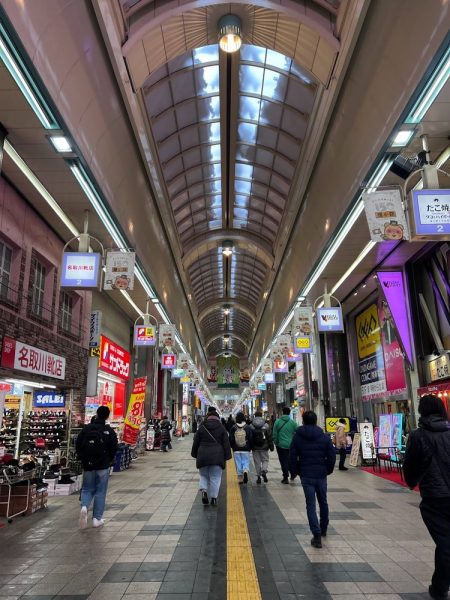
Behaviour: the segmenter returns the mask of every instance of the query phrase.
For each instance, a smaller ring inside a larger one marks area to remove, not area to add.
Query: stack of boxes
[[[27,485],[15,485],[11,487],[11,494],[9,502],[9,511],[8,504],[9,486],[5,485],[0,486],[0,516],[12,516],[25,513],[28,515],[33,513],[40,509],[47,507],[48,496],[47,489],[38,489],[37,484],[32,484],[28,487]]]
[[[113,470],[116,472],[122,471],[129,468],[132,459],[131,448],[130,446],[124,444],[120,444],[117,452]]]
[[[48,484],[47,492],[49,496],[64,496],[79,492],[82,486],[82,475],[78,475],[76,476],[71,476],[71,479],[75,482],[71,483],[59,483],[57,478],[53,479],[44,479],[44,482]]]

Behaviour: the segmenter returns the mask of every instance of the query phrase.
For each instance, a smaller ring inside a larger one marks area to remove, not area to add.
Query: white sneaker
[[[100,527],[104,525],[104,519],[99,519],[93,518],[93,527],[96,528]]]
[[[87,515],[88,511],[86,506],[83,506],[80,511],[79,524],[80,529],[86,529],[87,525]]]

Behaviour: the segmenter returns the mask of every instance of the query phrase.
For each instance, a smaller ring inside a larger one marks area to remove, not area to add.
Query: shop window
[[[44,317],[44,300],[45,294],[46,268],[42,263],[37,261],[35,267],[33,280],[32,299],[31,310],[34,315],[40,317]]]
[[[2,241],[0,241],[0,297],[3,299],[9,299],[10,282],[12,261],[13,251],[11,247],[10,247]]]
[[[61,301],[61,329],[67,332],[71,332],[72,328],[73,306],[73,299],[71,295],[63,291]]]

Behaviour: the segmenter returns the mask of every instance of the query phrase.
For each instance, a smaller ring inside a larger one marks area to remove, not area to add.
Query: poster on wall
[[[309,336],[313,333],[314,329],[313,318],[313,312],[312,307],[298,307],[294,310],[294,314],[292,328],[292,332],[293,334]]]
[[[367,401],[379,397],[387,391],[384,368],[383,351],[381,342],[380,327],[377,304],[373,303],[362,312],[356,316],[355,323],[359,364],[359,372],[361,395],[363,401]]]
[[[365,213],[372,241],[376,242],[409,240],[410,236],[409,229],[402,203],[402,195],[400,189],[386,189],[382,190],[375,190],[363,193],[362,197],[364,203]]]
[[[386,386],[386,388],[390,396],[399,396],[407,393],[407,388],[404,364],[404,355],[397,339],[390,309],[388,305],[384,300],[380,299],[378,303],[379,318],[383,351]]]
[[[239,387],[240,381],[240,362],[238,357],[234,356],[224,357],[226,356],[219,356],[216,361],[217,373],[217,383],[219,388],[230,387]]]
[[[379,422],[379,448],[393,448],[395,447],[400,448],[402,445],[402,437],[403,415],[402,413],[395,413],[391,414],[386,414],[380,415]]]
[[[175,345],[175,326],[172,324],[159,324],[159,346],[162,348],[173,348]]]
[[[145,394],[147,379],[147,377],[144,377],[135,379],[126,415],[123,434],[123,442],[132,446],[135,446],[138,440],[141,423],[144,413]]]
[[[135,251],[124,251],[108,250],[106,254],[105,273],[103,289],[107,291],[116,289],[123,290],[134,290]]]

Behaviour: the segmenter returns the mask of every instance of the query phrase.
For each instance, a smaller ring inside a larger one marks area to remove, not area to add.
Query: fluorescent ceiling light
[[[418,99],[414,105],[408,116],[405,120],[405,123],[419,123],[422,119],[446,83],[450,75],[450,46],[449,46],[430,77]]]
[[[394,138],[392,143],[392,147],[403,147],[407,145],[413,136],[414,134],[414,130],[413,130],[407,129],[409,130],[402,130],[398,131]]]
[[[72,148],[69,142],[65,136],[50,136],[49,138],[56,151],[60,153],[67,153],[72,152]]]
[[[26,66],[13,44],[4,26],[0,22],[0,57],[21,91],[27,101],[44,128],[49,129],[59,129],[59,126],[50,109],[41,94]]]
[[[376,242],[370,241],[364,248],[352,264],[334,286],[331,290],[331,294],[334,294],[352,273],[362,261],[376,245]]]
[[[126,290],[120,290],[122,294],[137,313],[139,316],[143,316],[143,311],[138,307],[129,294]]]
[[[166,324],[170,324],[170,320],[167,315],[164,309],[161,304],[155,304],[156,308],[160,315],[163,319]]]
[[[8,383],[9,383],[21,385],[28,387],[36,388],[41,389],[56,389],[56,386],[53,385],[40,383],[32,381],[23,380],[17,379],[9,378],[4,380]]]
[[[76,238],[80,233],[72,222],[53,197],[47,190],[21,157],[16,151],[9,141],[5,138],[4,145],[4,149],[7,154],[22,173],[34,187],[72,234]]]

